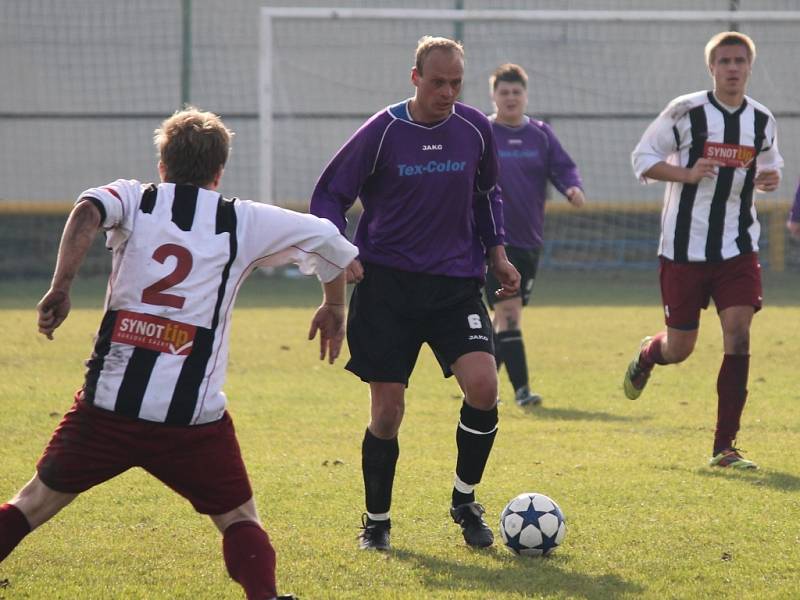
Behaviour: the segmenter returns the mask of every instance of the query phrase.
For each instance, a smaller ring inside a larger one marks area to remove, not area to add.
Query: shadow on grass
[[[525,596],[545,592],[555,595],[577,598],[613,598],[634,594],[640,594],[646,591],[640,584],[628,582],[614,573],[595,576],[564,571],[563,566],[569,559],[561,555],[544,558],[517,557],[498,545],[486,550],[471,550],[486,555],[497,563],[492,568],[445,560],[439,557],[420,553],[405,549],[394,548],[390,555],[392,559],[405,561],[419,571],[424,588],[431,591],[439,589],[453,592],[455,587],[465,591],[484,592],[487,599],[501,593],[513,593]]]
[[[750,471],[746,471],[727,469],[718,469],[703,468],[697,470],[696,474],[704,477],[731,480],[743,481],[755,486],[771,488],[784,491],[796,491],[800,490],[800,477],[784,472],[761,469]]]
[[[552,408],[544,406],[527,406],[520,409],[532,416],[544,419],[571,421],[577,421],[581,420],[590,421],[615,422],[643,422],[651,419],[651,416],[638,416],[618,415],[610,413],[598,411],[587,411],[575,409],[559,408]]]

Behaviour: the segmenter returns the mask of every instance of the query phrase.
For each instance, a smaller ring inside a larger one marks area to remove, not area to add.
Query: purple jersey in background
[[[506,245],[527,249],[540,248],[543,244],[543,230],[546,188],[548,181],[552,182],[558,191],[564,194],[568,188],[575,186],[582,188],[582,182],[575,163],[562,147],[549,125],[526,117],[526,123],[519,127],[511,127],[492,121],[497,147],[499,162],[499,181],[504,213]]]
[[[406,271],[484,279],[486,248],[503,244],[503,218],[501,201],[489,192],[496,186],[497,164],[492,127],[484,114],[469,106],[456,102],[450,117],[433,125],[416,124],[408,115],[407,100],[382,110],[367,121],[335,155],[322,174],[312,195],[310,213],[330,220],[343,232],[346,224],[345,213],[359,197],[364,209],[353,240],[358,247],[360,260]]]
[[[800,222],[800,182],[799,182],[792,207],[790,213],[790,221],[795,222]]]

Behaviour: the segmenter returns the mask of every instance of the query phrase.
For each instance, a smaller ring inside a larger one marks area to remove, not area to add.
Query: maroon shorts
[[[232,420],[227,412],[220,421],[198,426],[174,426],[134,419],[95,407],[84,401],[80,390],[75,397],[75,402],[55,430],[37,465],[38,476],[49,488],[66,493],[79,493],[108,480],[133,467],[141,467],[191,502],[197,512],[210,515],[222,514],[240,506],[252,497],[252,491],[237,441]]]
[[[760,310],[762,303],[762,290],[760,266],[757,253],[751,252],[720,262],[698,263],[677,263],[663,257],[660,258],[660,284],[666,325],[673,328],[684,330],[698,329],[701,309],[708,308],[710,298],[713,298],[717,312],[733,306],[753,306],[756,311]]]

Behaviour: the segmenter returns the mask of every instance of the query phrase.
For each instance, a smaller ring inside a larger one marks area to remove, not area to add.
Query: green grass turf
[[[563,547],[546,559],[517,558],[499,545],[484,551],[469,550],[447,513],[455,456],[454,434],[460,402],[456,383],[443,379],[429,350],[423,350],[409,388],[394,495],[392,554],[362,553],[355,548],[363,496],[360,468],[360,443],[368,416],[367,387],[342,369],[346,355],[334,367],[317,361],[317,344],[304,340],[318,284],[262,278],[247,283],[234,318],[230,369],[226,389],[263,520],[277,548],[280,589],[304,598],[474,599],[549,598],[797,598],[800,592],[800,472],[797,378],[798,288],[796,274],[765,278],[766,307],[753,322],[750,392],[739,443],[763,468],[754,474],[717,471],[707,468],[715,416],[715,384],[722,338],[713,310],[705,311],[696,353],[684,364],[657,369],[640,401],[630,402],[621,395],[621,377],[641,337],[662,327],[655,275],[586,274],[581,277],[543,273],[523,322],[535,390],[544,396],[544,406],[523,411],[510,402],[500,404],[500,431],[479,494],[493,526],[507,500],[524,491],[539,491],[559,501],[569,526]],[[241,589],[226,577],[219,536],[209,520],[194,513],[189,504],[137,469],[87,493],[29,537],[0,567],[0,599],[107,599],[242,598]],[[47,282],[0,283],[0,316],[4,338],[0,353],[0,499],[10,497],[31,475],[37,458],[80,381],[100,312],[102,284],[90,281],[76,285],[74,312],[51,343],[35,333],[34,305]],[[500,395],[508,400],[512,391],[503,371]]]

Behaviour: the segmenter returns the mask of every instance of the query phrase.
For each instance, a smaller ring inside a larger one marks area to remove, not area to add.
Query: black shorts
[[[530,298],[539,263],[540,253],[540,249],[527,249],[510,246],[506,246],[506,253],[509,260],[516,268],[520,274],[521,278],[520,285],[520,293],[513,297],[521,296],[523,306],[527,306]],[[488,305],[493,308],[497,299],[494,292],[502,286],[489,270],[486,279],[486,297]]]
[[[494,354],[491,320],[481,298],[481,288],[479,280],[403,271],[371,264],[364,264],[364,279],[355,286],[350,303],[347,324],[347,339],[351,357],[345,368],[358,376],[365,382],[393,382],[407,385],[423,343],[428,343],[437,359],[446,378],[452,375],[451,366],[461,355],[477,351]]]

